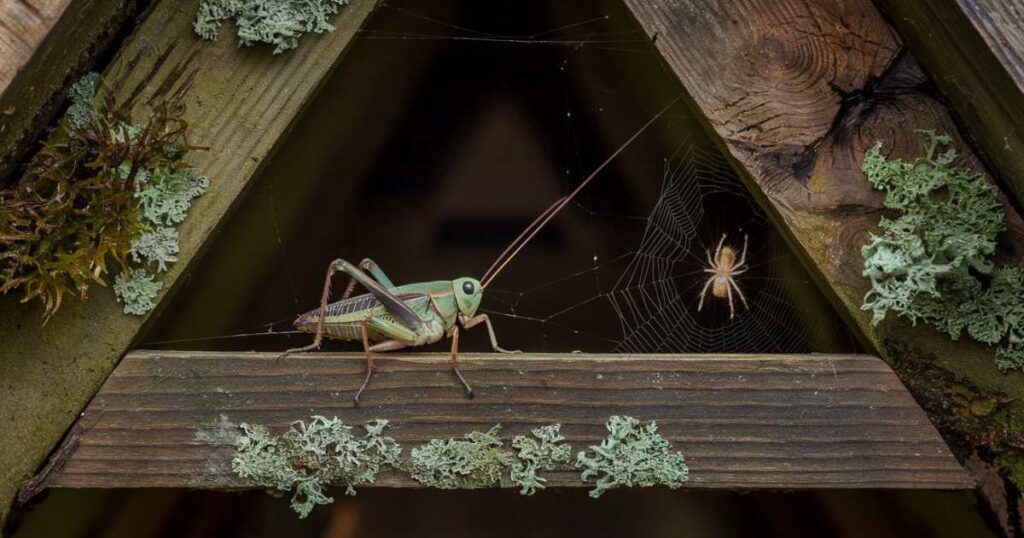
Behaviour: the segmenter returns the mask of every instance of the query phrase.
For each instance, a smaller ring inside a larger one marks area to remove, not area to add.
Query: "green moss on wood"
[[[885,207],[896,212],[896,218],[883,217],[880,222],[881,235],[871,234],[862,251],[865,262],[863,273],[872,286],[865,296],[862,308],[873,311],[873,324],[881,322],[890,311],[915,323],[921,319],[957,340],[964,331],[980,343],[999,345],[995,357],[996,365],[1004,371],[1024,368],[1024,270],[1016,267],[995,267],[991,258],[995,251],[997,235],[1005,229],[1005,219],[998,197],[998,190],[977,173],[954,165],[957,156],[947,136],[924,130],[921,135],[927,154],[911,162],[881,156],[881,142],[866,153],[862,169],[874,187],[886,191]]]
[[[575,466],[582,470],[582,480],[595,480],[595,487],[589,493],[591,497],[598,498],[606,491],[622,487],[648,487],[664,485],[674,489],[680,487],[688,478],[688,468],[681,453],[670,451],[671,444],[657,433],[657,425],[653,421],[643,426],[637,418],[625,416],[611,416],[606,425],[609,435],[597,446],[590,446],[589,451],[579,452]]]
[[[192,170],[183,159],[191,148],[186,141],[180,93],[152,104],[150,115],[142,124],[136,124],[109,92],[101,91],[100,76],[91,73],[71,87],[71,103],[59,131],[31,161],[24,177],[16,187],[0,192],[0,293],[21,290],[23,300],[39,299],[44,305],[47,319],[58,310],[67,294],[86,298],[92,285],[107,286],[107,273],[116,273],[114,293],[124,304],[124,312],[141,315],[152,309],[161,286],[155,276],[177,260],[180,239],[174,226],[182,221],[193,199],[205,190],[209,181]]]
[[[232,462],[234,472],[273,493],[282,494],[292,491],[291,507],[304,519],[316,505],[332,503],[334,499],[326,495],[328,485],[345,485],[347,495],[355,495],[355,485],[373,483],[379,471],[398,465],[401,448],[394,439],[382,434],[389,422],[385,420],[371,421],[364,426],[366,433],[362,437],[353,433],[353,429],[337,418],[330,419],[315,415],[308,424],[301,421],[294,423],[288,431],[279,436],[271,435],[265,426],[241,424],[243,432],[236,440],[237,453]]]
[[[311,32],[320,33],[333,31],[334,27],[328,20],[350,1],[348,0],[201,0],[193,27],[195,33],[204,39],[215,41],[224,22],[234,20],[240,46],[250,46],[262,43],[272,45],[276,54],[295,48],[303,34]]]

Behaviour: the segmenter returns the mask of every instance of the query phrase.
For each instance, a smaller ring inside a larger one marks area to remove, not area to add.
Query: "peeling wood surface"
[[[925,67],[933,74],[935,84],[947,99],[982,150],[986,163],[995,170],[1013,193],[1018,204],[1024,203],[1024,118],[1024,4],[1016,0],[877,0],[879,4]]]
[[[505,437],[526,433],[533,427],[558,422],[575,451],[599,442],[606,434],[604,423],[611,414],[624,414],[658,422],[661,431],[688,460],[691,488],[965,488],[973,485],[919,407],[883,360],[868,356],[812,355],[629,355],[463,355],[462,371],[478,392],[475,399],[467,399],[448,367],[445,354],[383,354],[375,359],[378,369],[358,409],[350,401],[365,372],[362,354],[321,353],[298,355],[276,362],[276,354],[154,351],[134,351],[128,354],[87,408],[78,424],[77,448],[48,484],[59,487],[172,487],[235,488],[251,486],[230,471],[238,422],[265,424],[278,434],[294,421],[318,414],[358,424],[380,417],[394,422],[390,433],[408,449],[431,438],[443,438],[502,424]],[[391,472],[378,485],[396,487],[416,486],[407,476]],[[551,481],[556,486],[583,486],[574,472],[559,472]]]
[[[140,111],[147,97],[175,82],[192,81],[185,118],[190,125],[190,141],[213,150],[192,154],[188,160],[211,179],[211,189],[195,203],[190,215],[180,228],[181,248],[179,259],[164,276],[165,286],[159,308],[225,216],[332,69],[375,4],[374,0],[355,0],[332,20],[338,29],[322,36],[306,36],[297,50],[276,57],[266,48],[239,49],[231,32],[223,32],[218,43],[203,42],[194,36],[191,25],[198,1],[181,2],[165,0],[157,5],[117,56],[103,78],[125,98],[133,95]],[[19,304],[14,296],[0,299],[0,332],[4,339],[0,355],[0,483],[0,521],[17,489],[40,465],[125,352],[148,317],[126,316],[108,290],[93,288],[89,302],[68,302],[45,327],[41,326],[41,309],[35,304]]]

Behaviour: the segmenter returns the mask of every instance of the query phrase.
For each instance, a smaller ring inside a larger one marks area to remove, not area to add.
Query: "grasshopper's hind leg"
[[[360,400],[360,396],[367,387],[374,371],[373,358],[372,352],[379,352],[399,350],[406,347],[406,343],[399,340],[388,340],[371,345],[370,346],[367,326],[370,321],[364,321],[361,325],[362,336],[366,358],[366,375],[364,380],[354,397],[354,403],[359,406]]]

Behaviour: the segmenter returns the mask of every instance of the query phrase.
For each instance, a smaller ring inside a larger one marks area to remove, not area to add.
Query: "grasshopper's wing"
[[[328,304],[324,315],[328,318],[342,318],[351,316],[352,320],[344,320],[355,322],[361,313],[368,314],[379,308],[383,308],[396,317],[398,321],[404,324],[404,320],[374,294],[366,293]],[[397,300],[418,318],[425,313],[423,308],[429,304],[429,298],[426,293],[408,292],[398,292],[391,295]],[[315,323],[320,313],[318,308],[301,315],[297,323]]]
[[[413,309],[385,287],[345,260],[336,260],[335,267],[347,273],[367,289],[406,327],[415,331],[420,329],[423,323],[422,319]]]

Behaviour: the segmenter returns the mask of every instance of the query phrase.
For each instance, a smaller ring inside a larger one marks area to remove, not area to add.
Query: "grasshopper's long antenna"
[[[485,288],[543,227],[583,189],[595,177],[665,112],[680,99],[681,95],[673,100],[648,121],[627,140],[569,194],[557,200],[535,219],[501,254],[492,264],[482,278],[482,287]]]

